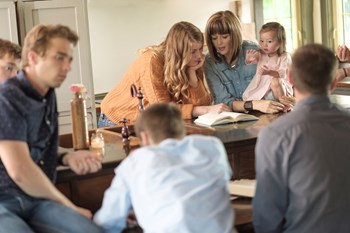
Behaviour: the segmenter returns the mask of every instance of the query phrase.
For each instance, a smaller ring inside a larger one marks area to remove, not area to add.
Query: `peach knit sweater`
[[[144,106],[146,109],[148,105],[163,102],[178,102],[167,90],[164,84],[164,76],[163,72],[164,62],[163,58],[154,54],[150,49],[140,55],[133,63],[118,85],[106,95],[101,104],[101,111],[112,121],[116,123],[124,117],[131,121],[129,123],[134,123],[139,113],[138,108],[139,99],[131,97],[130,88],[131,84],[135,84],[137,88],[141,87],[144,97]],[[193,106],[199,106],[210,105],[211,101],[211,97],[203,82],[203,77],[200,76],[197,88],[189,87],[188,92],[188,98],[182,97],[181,102],[178,106],[182,112],[183,118],[186,119],[192,119],[192,114]]]

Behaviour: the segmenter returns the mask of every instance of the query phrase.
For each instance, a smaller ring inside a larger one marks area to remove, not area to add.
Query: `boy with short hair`
[[[17,74],[18,68],[17,66],[20,60],[21,56],[21,47],[7,40],[0,39],[0,84],[4,82],[6,80],[11,77],[13,77]]]
[[[128,212],[133,209],[139,224],[145,232],[167,232],[216,233],[235,232],[234,225],[234,214],[231,205],[227,185],[232,173],[227,160],[225,149],[221,141],[215,137],[195,135],[185,136],[185,131],[181,113],[175,105],[162,103],[149,106],[138,118],[135,127],[136,133],[140,140],[143,147],[132,152],[115,170],[116,174],[109,189],[105,193],[102,207],[95,216],[95,221],[108,232],[120,232],[125,228]]]

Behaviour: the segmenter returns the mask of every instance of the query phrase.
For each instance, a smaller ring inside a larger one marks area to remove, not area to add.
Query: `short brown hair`
[[[150,106],[145,110],[141,113],[136,122],[135,127],[136,136],[140,137],[140,132],[144,131],[148,133],[152,139],[154,143],[159,143],[164,140],[168,138],[172,138],[179,139],[183,138],[185,134],[184,124],[182,119],[182,115],[180,111],[176,105],[171,103],[158,103]]]
[[[25,38],[23,47],[22,52],[22,67],[28,66],[28,60],[27,56],[29,51],[33,51],[37,53],[41,56],[44,56],[47,49],[49,48],[51,39],[56,38],[62,38],[66,39],[75,46],[78,42],[78,38],[77,34],[68,27],[63,25],[49,25],[39,24],[33,28],[28,33]]]
[[[292,62],[291,75],[296,89],[302,92],[305,92],[313,94],[327,94],[329,86],[334,78],[338,63],[336,58],[331,50],[324,46],[319,44],[308,44],[296,50],[292,58]]]
[[[21,48],[20,46],[16,44],[11,42],[11,41],[0,39],[0,59],[4,58],[7,55],[16,59],[20,59],[21,57]]]

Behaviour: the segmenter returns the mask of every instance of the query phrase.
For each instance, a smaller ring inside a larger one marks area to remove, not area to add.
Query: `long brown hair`
[[[212,58],[217,62],[222,62],[218,53],[215,48],[211,37],[216,34],[229,34],[231,39],[231,47],[233,50],[233,56],[230,62],[233,62],[240,52],[242,45],[243,41],[241,31],[241,25],[239,20],[237,16],[232,12],[227,10],[228,11],[220,11],[212,15],[208,20],[206,26],[205,33],[205,37],[209,53]]]

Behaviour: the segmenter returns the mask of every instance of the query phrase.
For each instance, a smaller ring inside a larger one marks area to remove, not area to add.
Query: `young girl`
[[[286,37],[284,27],[276,22],[271,22],[263,25],[260,31],[260,38],[259,42],[260,46],[260,51],[252,50],[247,51],[246,56],[246,64],[257,64],[257,71],[254,77],[243,94],[243,100],[258,100],[262,99],[275,100],[279,101],[282,96],[293,96],[293,91],[291,81],[287,79],[287,73],[288,67],[291,63],[291,56],[285,51],[286,45]]]

